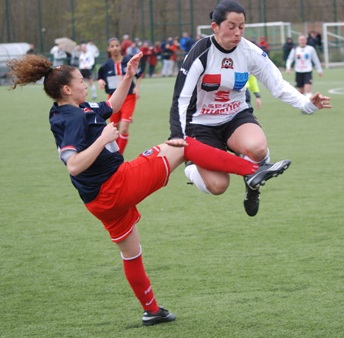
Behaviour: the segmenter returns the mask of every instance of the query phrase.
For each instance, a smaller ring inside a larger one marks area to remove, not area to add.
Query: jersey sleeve
[[[286,69],[289,70],[290,70],[295,57],[295,48],[293,48],[290,52],[286,62]]]
[[[322,69],[320,61],[315,48],[313,46],[312,49],[312,53],[311,58],[318,73],[322,73]]]
[[[65,164],[68,158],[72,153],[82,151],[86,146],[87,122],[83,115],[84,114],[67,114],[69,113],[61,115],[63,116],[57,120],[51,121],[51,129],[54,135],[56,144],[58,149],[59,157]]]
[[[205,68],[205,66],[200,55],[206,55],[205,52],[210,45],[209,38],[199,42],[190,52],[185,58],[176,79],[170,112],[170,139],[177,138],[185,138],[185,131],[187,120],[187,114],[189,109],[192,109],[192,106],[196,104],[193,100],[195,90],[196,90],[198,81]]]
[[[250,75],[247,84],[247,88],[254,93],[256,97],[260,97],[259,91],[260,92],[257,79],[251,74]]]
[[[274,63],[269,59],[267,55],[261,56],[256,57],[253,65],[251,65],[252,69],[252,74],[257,77],[258,80],[263,83],[266,88],[270,91],[274,98],[278,98],[284,102],[290,105],[307,113],[312,113],[319,109],[311,103],[309,99],[303,95],[295,88],[291,84],[284,80],[281,73]]]
[[[98,71],[98,78],[96,79],[100,80],[100,79],[104,80],[106,79],[105,72],[105,64],[102,64]]]
[[[113,111],[109,101],[104,101],[100,102],[87,102],[86,101],[85,106],[90,108],[91,109],[98,115],[105,120],[107,120],[112,115]]]

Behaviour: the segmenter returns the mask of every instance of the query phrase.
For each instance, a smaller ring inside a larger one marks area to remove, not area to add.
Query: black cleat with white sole
[[[176,315],[170,312],[162,307],[160,307],[160,309],[157,313],[153,313],[146,311],[143,314],[142,321],[143,325],[148,326],[155,325],[161,323],[170,322],[175,320],[176,319]]]
[[[254,190],[248,187],[248,186],[245,181],[246,193],[245,191],[244,206],[245,210],[247,214],[247,215],[252,217],[256,215],[258,213],[259,207],[259,198],[260,192],[258,188]]]
[[[274,163],[266,163],[262,164],[254,174],[245,176],[245,181],[249,189],[255,190],[259,188],[261,186],[265,185],[266,181],[283,173],[290,166],[291,162],[290,160],[281,160],[281,161]]]

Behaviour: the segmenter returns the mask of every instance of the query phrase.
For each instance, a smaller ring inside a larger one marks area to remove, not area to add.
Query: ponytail
[[[47,59],[42,56],[36,55],[25,55],[21,60],[12,59],[6,63],[11,70],[9,75],[14,85],[9,89],[15,89],[17,85],[24,86],[31,83],[34,83],[44,77],[44,90],[47,95],[54,100],[58,101],[62,98],[61,93],[62,86],[69,85],[73,77],[73,72],[76,68],[69,65],[64,65],[52,68],[52,63]]]
[[[7,66],[11,69],[9,75],[13,83],[12,89],[16,89],[17,85],[24,86],[31,83],[35,83],[43,77],[47,76],[51,72],[52,68],[52,63],[48,60],[42,56],[36,55],[26,55],[21,59],[12,59],[7,62]]]

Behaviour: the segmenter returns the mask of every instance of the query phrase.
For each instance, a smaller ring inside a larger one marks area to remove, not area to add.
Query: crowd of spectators
[[[160,41],[153,42],[146,40],[142,40],[138,38],[132,38],[127,34],[123,35],[121,40],[121,48],[123,55],[133,56],[142,50],[143,56],[140,62],[140,67],[143,71],[146,77],[152,78],[158,76],[168,77],[176,75],[181,64],[185,56],[199,37],[193,38],[188,32],[184,32],[181,37],[168,37]],[[56,45],[51,49],[50,54],[55,67],[56,66],[67,63],[77,67],[79,66],[79,60],[81,52],[81,45],[87,42],[87,49],[94,52],[95,61],[97,62],[97,58],[100,57],[99,50],[91,39],[90,41],[86,42],[82,41],[79,45],[78,43],[71,52],[67,52],[57,45]]]
[[[176,76],[184,58],[196,41],[200,39],[200,36],[193,37],[187,32],[183,32],[181,37],[168,37],[160,41],[153,42],[145,40],[142,41],[138,38],[131,39],[128,34],[123,35],[121,42],[121,47],[123,55],[128,55],[133,56],[142,50],[143,56],[140,63],[140,67],[143,71],[146,77],[150,78],[158,76],[167,77]],[[55,45],[50,52],[54,62],[54,67],[67,62],[78,67],[80,52],[80,44],[75,47],[71,54],[67,53]],[[322,52],[322,46],[321,35],[314,31],[310,31],[307,40],[307,44],[313,46],[318,52]],[[292,38],[288,37],[283,47],[283,60],[286,60],[291,50],[295,45]],[[263,50],[269,55],[270,47],[265,37],[262,35],[256,43]],[[99,57],[99,50],[91,39],[87,44],[88,48],[95,52],[95,58]]]
[[[122,38],[121,48],[124,55],[133,55],[142,50],[143,56],[140,63],[140,68],[144,71],[145,77],[152,77],[157,76],[168,77],[175,76],[184,58],[198,38],[194,39],[189,33],[184,32],[181,37],[168,37],[161,41],[157,41],[153,43],[149,41],[142,41],[137,38],[131,40],[128,34],[125,34]]]

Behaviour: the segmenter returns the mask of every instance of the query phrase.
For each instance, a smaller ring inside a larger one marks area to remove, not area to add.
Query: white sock
[[[192,164],[185,167],[184,172],[187,178],[201,191],[208,194],[212,194],[211,193],[207,188],[200,174],[199,173],[195,164]]]
[[[258,162],[254,161],[249,157],[245,155],[243,158],[253,163],[258,164],[270,163],[270,151],[268,147],[267,149],[267,153],[264,159]]]

